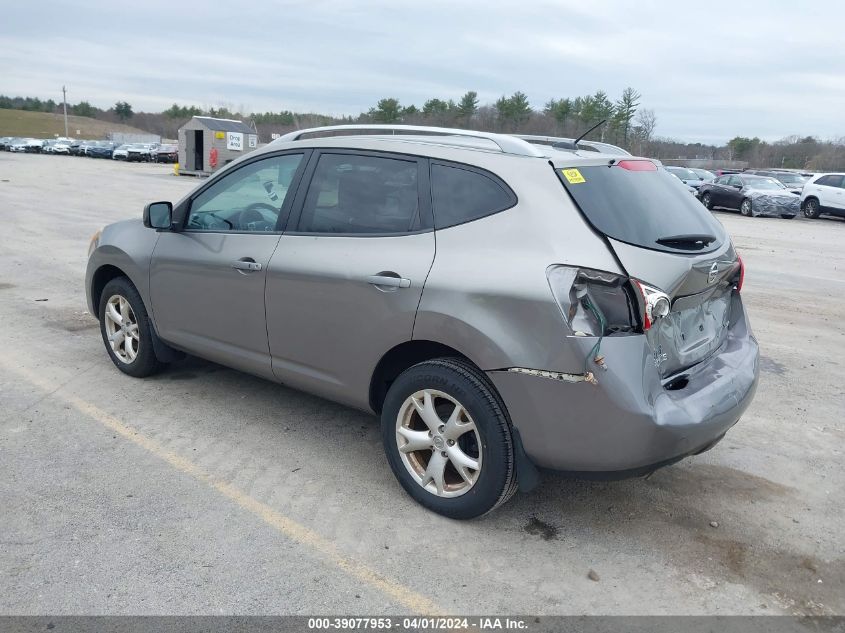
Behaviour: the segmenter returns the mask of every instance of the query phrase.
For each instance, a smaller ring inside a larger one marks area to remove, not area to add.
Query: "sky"
[[[431,97],[457,100],[468,90],[476,90],[483,105],[520,89],[538,110],[550,99],[590,94],[603,89],[614,99],[629,85],[642,94],[641,106],[655,110],[658,136],[691,142],[722,143],[738,134],[773,141],[794,134],[830,139],[845,137],[845,4],[839,0],[698,2],[595,0],[446,1],[312,0],[228,2],[176,0],[127,3],[110,0],[0,0],[0,94],[61,99],[61,85],[67,85],[69,103],[85,100],[104,109],[125,100],[137,111],[160,111],[175,103],[253,112],[289,110],[356,116],[387,95],[418,106]]]

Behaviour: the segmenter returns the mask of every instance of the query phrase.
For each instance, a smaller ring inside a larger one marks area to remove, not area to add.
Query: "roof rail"
[[[562,149],[575,149],[574,142],[575,139],[569,138],[548,136],[536,135],[526,135],[518,134],[514,137],[533,143],[548,145]],[[630,153],[622,148],[608,143],[584,139],[579,141],[579,145],[585,145],[600,149],[607,150],[602,153],[626,155],[630,155]]]
[[[338,132],[372,131],[395,135],[421,134],[435,136],[456,136],[488,140],[497,145],[501,152],[515,155],[533,157],[544,157],[544,153],[527,141],[512,135],[501,134],[449,128],[408,125],[376,124],[346,124],[305,129],[294,131],[280,137],[277,141],[282,142],[301,140],[305,135]]]

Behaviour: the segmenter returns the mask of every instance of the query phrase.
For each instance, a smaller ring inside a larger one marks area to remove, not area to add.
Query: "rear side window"
[[[297,231],[308,233],[351,234],[383,234],[408,232],[419,227],[418,180],[418,162],[353,154],[321,154],[309,186]]]
[[[815,184],[820,185],[836,187],[841,187],[843,183],[843,176],[839,175],[827,175],[817,180]]]
[[[580,167],[576,169],[556,169],[559,178],[586,218],[596,230],[611,238],[645,248],[670,252],[711,251],[725,242],[726,235],[722,226],[679,180],[664,170],[656,168],[649,160],[622,160],[618,164]]]
[[[497,213],[515,205],[517,201],[515,194],[495,177],[473,169],[435,163],[431,163],[431,186],[436,230],[464,223]]]

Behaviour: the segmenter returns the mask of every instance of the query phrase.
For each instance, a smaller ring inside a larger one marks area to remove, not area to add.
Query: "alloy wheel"
[[[396,421],[396,442],[404,466],[421,487],[439,497],[449,498],[463,495],[473,487],[480,476],[482,464],[481,439],[475,423],[464,406],[454,398],[440,391],[426,389],[412,394],[403,403],[399,410]]]
[[[741,213],[746,216],[752,216],[752,204],[750,199],[747,198],[742,201],[740,209]]]
[[[107,301],[104,319],[107,338],[112,351],[121,362],[129,364],[135,360],[139,351],[140,340],[138,323],[134,312],[128,300],[120,295],[112,295]]]
[[[813,199],[807,199],[804,205],[804,213],[805,217],[810,218],[816,218],[818,214],[817,209],[818,203]]]

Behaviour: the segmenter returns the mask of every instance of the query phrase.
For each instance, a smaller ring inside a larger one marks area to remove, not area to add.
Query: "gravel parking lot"
[[[637,480],[600,483],[575,481],[550,473],[532,493],[519,495],[491,516],[472,522],[454,522],[425,511],[404,494],[385,462],[375,417],[190,357],[152,379],[136,380],[119,373],[106,356],[95,319],[86,311],[83,281],[89,236],[106,223],[139,215],[145,201],[179,198],[198,182],[173,176],[171,166],[52,156],[0,154],[0,614],[379,614],[383,613],[648,614],[845,614],[845,539],[843,535],[845,416],[845,220],[760,219],[719,212],[747,266],[744,295],[762,351],[760,388],[749,412],[715,450]]]

